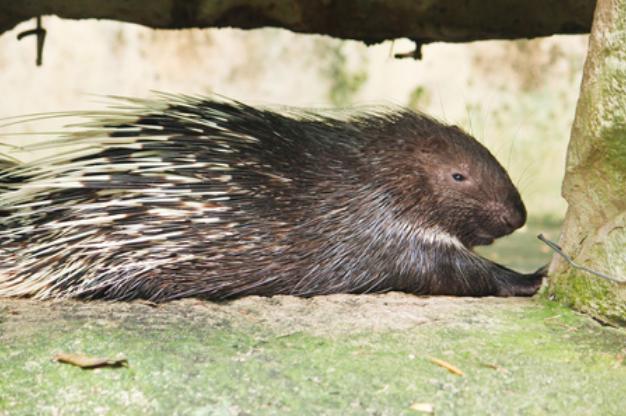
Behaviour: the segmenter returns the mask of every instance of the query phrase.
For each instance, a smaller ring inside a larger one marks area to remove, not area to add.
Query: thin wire
[[[600,272],[595,271],[584,266],[576,264],[572,259],[572,258],[563,252],[561,247],[555,243],[545,238],[542,233],[536,237],[547,245],[569,263],[573,267],[580,270],[590,273],[605,279],[619,284],[626,284],[626,279],[620,279],[609,276]]]

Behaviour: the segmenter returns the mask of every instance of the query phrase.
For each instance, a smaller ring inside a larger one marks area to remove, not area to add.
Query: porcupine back
[[[410,175],[402,172],[416,144],[404,136],[420,136],[418,143],[448,135],[445,152],[461,150],[484,165],[483,177],[497,176],[489,186],[517,192],[504,171],[484,148],[455,130],[407,110],[374,110],[342,116],[284,109],[280,112],[247,106],[239,102],[184,96],[164,96],[156,100],[127,100],[127,106],[110,111],[90,114],[80,130],[45,144],[56,149],[56,156],[2,168],[0,180],[0,296],[108,298],[121,300],[143,298],[159,301],[191,296],[219,299],[248,294],[282,294],[310,295],[341,292],[355,293],[396,289],[428,294],[503,294],[491,275],[493,265],[470,251],[473,239],[485,238],[477,231],[456,230],[453,219],[438,212],[456,199],[428,183],[431,173],[419,166]],[[487,240],[512,231],[520,225],[489,229]],[[478,201],[500,210],[500,201]],[[463,212],[482,212],[478,203]]]

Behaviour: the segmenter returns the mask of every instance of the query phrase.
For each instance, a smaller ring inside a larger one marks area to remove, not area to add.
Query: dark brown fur
[[[134,122],[114,126],[113,132],[101,133],[102,137],[127,138],[132,147],[112,144],[87,156],[71,157],[63,163],[87,162],[89,173],[80,172],[79,186],[52,188],[34,197],[33,201],[52,201],[52,205],[27,217],[14,215],[20,210],[0,205],[0,210],[9,211],[0,222],[0,260],[4,249],[5,265],[0,267],[0,295],[123,299],[144,298],[160,301],[190,296],[217,299],[246,295],[361,293],[399,290],[422,295],[497,296],[531,296],[540,286],[544,271],[523,275],[482,258],[471,250],[476,245],[488,244],[524,225],[527,211],[508,175],[486,148],[456,127],[448,126],[406,110],[372,111],[346,118],[308,113],[287,115],[230,102],[182,99],[170,103],[163,111],[140,114]],[[68,233],[95,232],[67,248],[40,253],[41,260],[21,268],[20,246],[48,242],[60,237],[11,232],[26,223],[40,226],[80,218],[96,218],[117,215],[116,219],[73,225]],[[30,290],[22,282],[41,267],[55,277],[44,289]],[[14,190],[34,180],[18,167],[5,170],[1,177]],[[149,158],[146,152],[167,164],[160,177],[145,168],[127,169],[125,165]],[[74,261],[89,269],[68,277],[61,268]],[[76,171],[69,168],[58,175],[75,177]],[[189,166],[192,162],[209,164],[202,168]],[[159,234],[170,236],[162,239],[144,239]],[[113,251],[101,241],[117,243]],[[75,201],[62,205],[55,201]]]

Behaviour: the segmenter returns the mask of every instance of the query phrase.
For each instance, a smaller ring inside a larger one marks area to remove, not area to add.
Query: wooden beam
[[[54,15],[69,19],[107,19],[135,23],[154,28],[188,28],[233,27],[247,29],[271,26],[288,29],[295,32],[314,33],[375,43],[390,39],[405,37],[424,43],[437,41],[460,42],[487,39],[529,38],[564,33],[584,33],[590,30],[595,0],[368,0],[156,0],[149,1],[125,0],[30,0],[26,1],[0,0],[0,33],[9,30],[21,22],[42,15]]]

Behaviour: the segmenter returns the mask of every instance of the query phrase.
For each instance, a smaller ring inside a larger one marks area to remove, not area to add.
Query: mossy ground
[[[356,297],[343,295],[307,300],[282,297],[270,300],[255,298],[219,305],[190,301],[177,302],[156,308],[141,304],[73,303],[40,304],[23,301],[3,301],[0,354],[0,413],[13,414],[409,414],[414,403],[432,403],[437,414],[623,414],[626,404],[623,393],[626,382],[626,333],[601,326],[592,320],[550,303],[517,299],[484,299],[420,298],[394,293]],[[114,357],[122,353],[128,358],[129,368],[84,370],[50,360],[58,352],[79,352],[97,356]],[[429,361],[433,356],[459,367],[466,375],[456,376]]]
[[[439,415],[519,414],[624,415],[626,376],[626,331],[602,326],[589,318],[544,300],[521,299],[421,298],[401,293],[362,296],[342,295],[304,299],[282,296],[269,299],[252,297],[221,304],[188,300],[157,306],[141,303],[0,301],[0,414],[178,414],[182,415],[243,414],[379,414],[384,415],[419,414],[410,406],[429,403]],[[129,359],[127,368],[84,370],[51,360],[59,352],[115,357],[121,353]],[[435,357],[455,365],[466,374],[460,377],[430,362]]]

